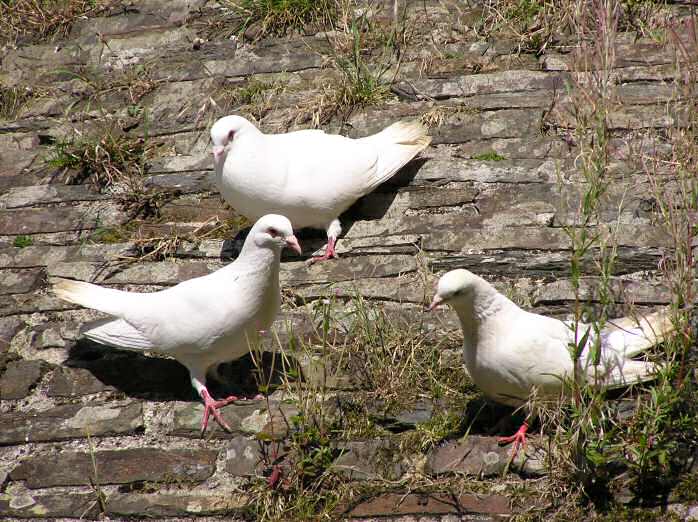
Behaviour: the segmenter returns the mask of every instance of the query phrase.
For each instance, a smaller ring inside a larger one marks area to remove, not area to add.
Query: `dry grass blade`
[[[90,0],[7,0],[0,3],[0,43],[14,43],[20,40],[36,41],[49,40],[55,38],[63,38],[67,36],[73,23],[81,17],[94,16],[107,8],[107,2]]]

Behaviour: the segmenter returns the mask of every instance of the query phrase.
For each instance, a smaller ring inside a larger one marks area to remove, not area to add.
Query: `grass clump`
[[[28,87],[23,87],[17,86],[9,87],[4,85],[0,85],[0,119],[8,120],[12,120],[16,118],[26,103],[37,95],[35,91]]]
[[[476,160],[485,161],[501,161],[506,159],[505,157],[499,154],[495,151],[488,151],[483,153],[472,156],[472,159]]]
[[[0,42],[16,44],[58,39],[67,37],[74,22],[80,18],[88,16],[95,16],[107,9],[107,2],[99,0],[5,0],[0,3]]]
[[[548,47],[577,40],[579,36],[578,23],[584,17],[579,15],[588,10],[590,6],[601,3],[584,0],[487,0],[484,4],[484,14],[477,30],[484,37],[512,37],[517,40],[522,51],[542,54]],[[637,31],[644,36],[656,37],[658,29],[669,12],[665,1],[643,0],[621,0],[614,3],[615,15],[618,29],[624,31]],[[595,20],[588,18],[583,21],[590,28],[596,24]]]
[[[60,139],[52,145],[47,162],[49,166],[59,170],[59,174],[65,176],[67,184],[76,184],[89,183],[99,190],[104,190],[117,183],[124,182],[134,187],[146,172],[145,156],[148,150],[146,138],[131,136],[113,126],[88,134],[75,133],[67,139]]]
[[[663,505],[674,487],[680,484],[690,456],[698,441],[698,408],[696,376],[689,369],[695,360],[696,336],[690,322],[690,314],[695,302],[694,289],[695,270],[691,247],[698,232],[692,217],[698,208],[698,182],[693,174],[698,163],[695,129],[690,125],[672,130],[673,161],[658,158],[644,163],[658,206],[657,219],[674,243],[656,273],[671,290],[670,318],[676,332],[652,354],[661,364],[653,381],[624,391],[621,399],[633,406],[622,413],[617,393],[589,383],[576,374],[569,382],[570,400],[548,415],[555,449],[551,456],[551,473],[554,483],[566,491],[577,505],[593,505],[598,514],[635,520],[639,513],[633,508]],[[613,76],[615,43],[622,12],[618,0],[598,0],[577,16],[593,18],[596,24],[595,32],[589,32],[588,18],[577,22],[578,35],[585,37],[580,54],[579,72],[594,70],[594,74],[580,74],[570,91],[575,123],[576,160],[584,185],[575,223],[563,227],[570,240],[570,274],[575,296],[574,316],[571,325],[576,341],[569,346],[572,359],[579,364],[586,359],[598,366],[601,344],[590,340],[598,337],[615,302],[611,285],[617,254],[616,226],[600,226],[602,209],[609,204],[608,188],[611,182],[610,121],[612,112],[619,109]],[[581,294],[581,282],[589,266],[595,271],[597,305],[592,307]],[[632,496],[628,509],[613,499],[618,490]],[[689,112],[685,121],[695,122],[696,106],[693,102],[683,108]],[[665,173],[667,163],[676,169],[670,176],[655,174],[660,163]],[[679,84],[691,75],[677,73]],[[624,203],[613,201],[620,215]],[[594,259],[592,265],[584,265],[584,258]],[[667,182],[675,189],[665,191]],[[568,505],[562,504],[561,511],[567,511]],[[638,153],[633,159],[647,157]]]
[[[303,32],[308,26],[318,30],[327,27],[337,14],[337,0],[236,0],[223,3],[241,16],[241,21],[234,32],[244,32],[252,25],[258,26],[253,39],[260,39],[269,35],[282,36],[290,32]]]
[[[18,248],[23,248],[28,247],[33,245],[33,239],[31,236],[23,235],[19,235],[14,238],[13,245]]]

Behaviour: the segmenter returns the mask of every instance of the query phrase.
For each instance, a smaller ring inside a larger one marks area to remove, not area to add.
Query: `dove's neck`
[[[500,293],[486,281],[482,280],[476,283],[470,291],[466,299],[462,300],[454,307],[459,319],[463,331],[464,345],[468,351],[475,352],[483,337],[493,330],[487,323],[504,310],[516,305]]]
[[[281,249],[262,248],[258,246],[252,241],[246,241],[236,261],[239,266],[250,266],[251,268],[258,267],[258,268],[267,267],[280,264]]]

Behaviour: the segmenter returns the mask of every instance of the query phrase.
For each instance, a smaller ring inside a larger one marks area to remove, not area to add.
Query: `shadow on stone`
[[[157,356],[150,356],[135,352],[112,348],[85,340],[81,340],[70,349],[66,366],[87,369],[101,382],[113,387],[131,397],[155,400],[180,400],[191,401],[199,399],[191,385],[188,370],[176,360]],[[207,380],[207,385],[213,397],[222,397],[232,394],[236,395],[253,396],[260,392],[255,379],[257,370],[250,355],[248,354],[237,360],[221,364],[218,370],[220,381],[210,375]],[[276,362],[272,353],[264,352],[262,359],[260,372],[272,388],[281,382],[281,363],[278,356]]]

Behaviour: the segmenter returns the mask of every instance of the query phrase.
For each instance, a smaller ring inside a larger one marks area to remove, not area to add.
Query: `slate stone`
[[[38,208],[33,208],[10,210],[3,211],[3,218],[0,222],[0,235],[20,235],[84,230],[120,225],[128,218],[115,203],[103,203],[99,205],[83,209],[78,207]]]
[[[99,193],[95,189],[88,185],[37,185],[33,186],[16,187],[11,189],[4,195],[0,199],[0,206],[4,205],[8,209],[14,209],[52,203],[60,203],[82,201],[90,201],[108,199],[107,195]]]
[[[61,366],[54,370],[48,382],[46,394],[50,397],[77,397],[101,392],[113,388],[107,386],[98,379],[89,371],[85,369],[75,368],[69,368]]]
[[[44,271],[40,268],[34,268],[30,269],[15,269],[3,270],[3,277],[0,281],[0,295],[27,293],[38,288],[42,284],[44,276]]]
[[[221,409],[222,416],[233,432],[229,434],[214,421],[210,420],[205,437],[230,439],[234,438],[241,433],[253,435],[266,439],[270,438],[277,439],[285,437],[291,422],[291,418],[299,412],[295,405],[279,403],[272,403],[272,416],[266,409],[266,401],[247,400],[236,402]],[[200,437],[200,428],[203,411],[203,405],[190,403],[178,403],[174,408],[174,417],[172,429],[168,433],[172,435],[188,437]]]
[[[145,494],[133,493],[109,495],[106,511],[111,515],[142,518],[181,517],[196,517],[230,515],[241,511],[248,503],[248,499],[242,494],[207,494],[187,492],[178,492],[176,493],[165,493]]]
[[[225,470],[232,475],[239,476],[253,476],[261,474],[263,470],[263,456],[261,442],[241,436],[232,439],[226,447]]]
[[[447,442],[433,449],[428,455],[427,466],[428,472],[434,475],[449,473],[461,473],[485,477],[501,475],[507,467],[512,470],[532,475],[539,475],[544,471],[542,451],[535,450],[532,444],[528,445],[526,452],[519,451],[515,459],[510,464],[511,450],[510,446],[499,446],[496,437],[490,437],[470,435],[463,440]]]
[[[489,515],[511,515],[510,501],[507,497],[500,495],[477,495],[469,494],[451,495],[443,493],[386,493],[359,503],[345,512],[348,517],[371,517],[422,514],[439,515],[455,514],[463,516],[480,514]]]
[[[374,439],[366,441],[355,441],[342,444],[337,448],[342,452],[332,464],[332,469],[350,480],[398,480],[405,470],[403,465],[400,461],[400,451],[388,439]]]
[[[22,360],[10,361],[0,379],[0,400],[14,400],[26,397],[48,369],[49,365],[43,361],[37,360]]]
[[[1,361],[2,355],[6,353],[14,336],[22,329],[25,324],[22,320],[17,317],[11,316],[9,317],[0,318],[0,372],[4,370],[4,366]]]
[[[59,454],[45,455],[36,454],[22,461],[10,474],[11,480],[24,480],[27,487],[34,489],[57,486],[90,484],[90,479],[99,484],[122,484],[142,481],[165,482],[201,482],[213,474],[218,451],[212,450],[197,450],[146,448],[133,448],[135,449],[99,450],[93,454],[82,452],[64,452]],[[96,472],[92,461],[94,457]]]
[[[77,404],[58,406],[42,411],[12,412],[3,414],[3,427],[0,431],[0,445],[21,444],[28,442],[45,442],[87,437],[88,433],[94,437],[122,434],[132,434],[142,430],[144,426],[143,421],[142,404],[137,402],[118,406],[110,404],[85,406]]]
[[[28,493],[14,494],[0,494],[0,513],[6,516],[25,518],[33,520],[57,517],[77,517],[89,519],[95,519],[99,517],[99,506],[94,493],[68,493],[41,495],[32,495]]]

